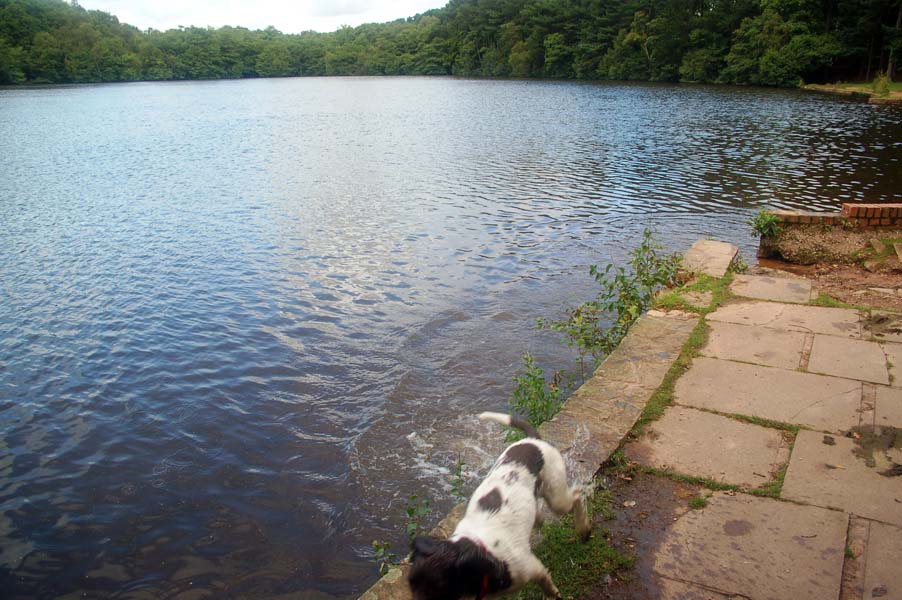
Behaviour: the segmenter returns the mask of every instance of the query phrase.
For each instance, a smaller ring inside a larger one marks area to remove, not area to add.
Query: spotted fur
[[[583,539],[588,539],[591,529],[579,491],[568,486],[564,460],[555,448],[539,438],[535,429],[530,426],[526,432],[530,437],[510,445],[497,460],[487,476],[476,489],[470,500],[464,517],[448,540],[440,540],[425,535],[414,539],[411,571],[408,579],[416,600],[455,600],[468,597],[491,597],[516,591],[528,582],[538,582],[546,598],[559,598],[559,593],[545,567],[531,551],[530,535],[538,513],[538,500],[542,497],[554,512],[561,515],[573,511],[577,530]],[[522,421],[500,413],[481,413],[480,418],[516,427]]]

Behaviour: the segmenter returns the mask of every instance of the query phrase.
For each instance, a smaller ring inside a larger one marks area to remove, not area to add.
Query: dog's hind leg
[[[574,524],[580,537],[584,542],[591,536],[591,525],[588,518],[585,505],[578,488],[567,486],[565,465],[561,456],[557,454],[546,457],[546,463],[542,473],[542,494],[549,506],[555,513],[562,515],[572,511],[574,515]]]

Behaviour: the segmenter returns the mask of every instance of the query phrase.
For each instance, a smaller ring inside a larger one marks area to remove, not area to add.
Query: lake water
[[[748,260],[755,255],[746,220],[762,207],[833,209],[845,201],[902,201],[902,112],[831,97],[761,89],[410,78],[330,78],[0,89],[0,588],[8,598],[354,597],[377,579],[370,542],[382,538],[404,552],[403,511],[409,494],[431,497],[435,520],[451,505],[450,474],[460,456],[470,490],[500,447],[499,429],[476,423],[474,413],[505,407],[523,351],[532,351],[545,366],[568,367],[573,359],[552,335],[534,330],[536,317],[555,316],[593,293],[587,265],[621,260],[649,226],[669,250],[682,251],[697,237],[711,236],[740,243]]]

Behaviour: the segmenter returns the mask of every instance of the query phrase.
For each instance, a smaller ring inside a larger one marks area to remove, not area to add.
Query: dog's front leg
[[[530,555],[529,565],[526,565],[528,570],[527,581],[531,581],[537,583],[541,588],[546,599],[556,600],[560,600],[561,596],[550,575],[545,567],[537,557]]]

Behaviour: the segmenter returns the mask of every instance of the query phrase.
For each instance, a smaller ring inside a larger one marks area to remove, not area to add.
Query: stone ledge
[[[690,272],[706,274],[713,277],[720,278],[724,276],[737,255],[739,250],[737,246],[713,240],[697,240],[685,254],[683,260],[683,268]]]

